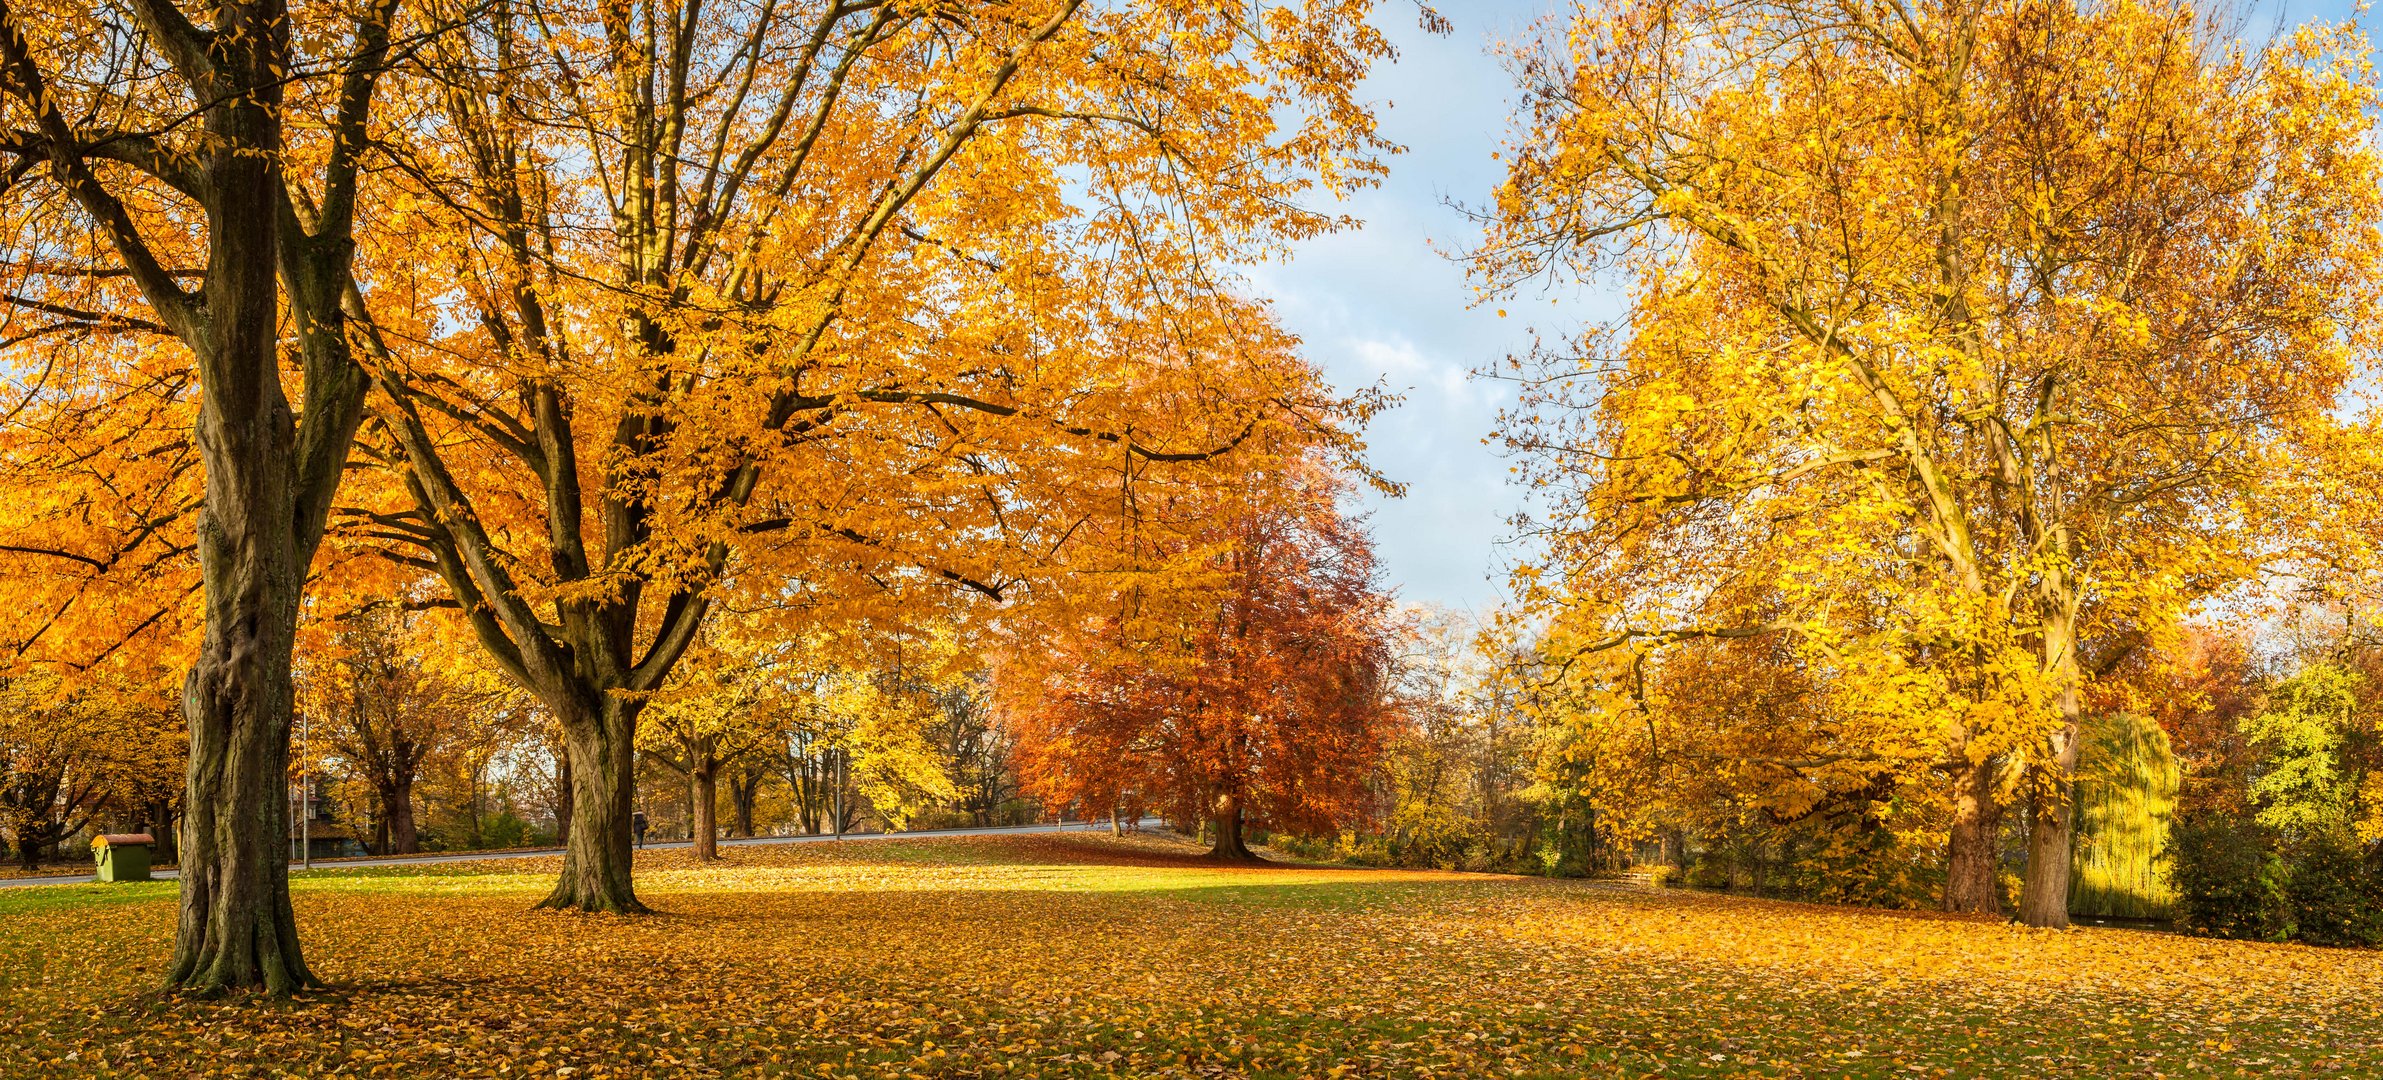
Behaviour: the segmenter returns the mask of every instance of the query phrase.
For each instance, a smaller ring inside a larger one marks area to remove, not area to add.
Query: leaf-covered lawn
[[[724,864],[698,868],[682,853],[648,854],[639,891],[667,914],[631,920],[532,913],[552,860],[317,872],[295,886],[310,962],[334,987],[285,1005],[164,1001],[150,995],[173,930],[172,884],[0,891],[0,1075],[1021,1076],[1464,1076],[2373,1075],[2383,1068],[2383,954],[2197,940],[2125,930],[2028,931],[1999,924],[1478,875],[1206,865],[1159,838],[1010,837],[729,849]]]

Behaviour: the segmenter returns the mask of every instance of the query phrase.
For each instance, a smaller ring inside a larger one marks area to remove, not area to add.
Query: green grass
[[[63,911],[86,907],[151,901],[178,896],[178,884],[170,879],[110,884],[91,883],[0,888],[0,917]]]

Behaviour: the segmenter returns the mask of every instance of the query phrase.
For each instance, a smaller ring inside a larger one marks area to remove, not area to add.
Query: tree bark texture
[[[355,21],[354,54],[341,65],[334,141],[305,224],[284,191],[281,112],[292,63],[286,0],[228,0],[205,8],[213,24],[202,29],[166,0],[129,0],[129,13],[157,48],[154,61],[187,88],[203,138],[172,164],[135,166],[192,196],[205,219],[205,272],[195,293],[168,270],[115,189],[85,159],[92,138],[67,116],[21,31],[17,12],[0,0],[0,80],[35,118],[13,149],[30,163],[39,158],[115,252],[120,268],[195,361],[200,402],[194,440],[206,473],[194,540],[203,586],[205,634],[182,691],[190,743],[179,850],[181,910],[168,985],[194,991],[260,990],[278,995],[312,982],[297,939],[287,886],[286,807],[294,628],[302,590],[362,410],[363,378],[348,352],[339,299],[351,280],[356,167],[396,2],[376,0]],[[287,284],[303,375],[303,407],[294,410],[284,388],[278,335],[282,284]]]
[[[383,817],[388,826],[388,854],[414,854],[420,851],[418,832],[412,804],[413,779],[409,776],[398,778],[395,783],[379,790]]]
[[[240,21],[217,29],[207,46],[218,66],[252,76],[251,99],[207,109],[204,128],[228,150],[210,156],[204,167],[210,255],[202,294],[206,316],[189,336],[201,370],[201,405],[195,438],[205,464],[205,496],[195,532],[206,607],[205,636],[184,687],[183,705],[190,741],[181,872],[181,914],[168,984],[204,992],[257,988],[277,996],[314,982],[300,948],[288,890],[285,810],[292,697],[291,658],[300,597],[319,526],[303,529],[296,490],[300,467],[295,418],[282,387],[276,346],[278,230],[284,199],[276,162],[280,145],[279,82],[263,71],[287,17],[280,3],[226,7]]]
[[[555,812],[558,844],[567,846],[571,840],[576,787],[574,783],[568,750],[566,748],[557,769],[557,797],[555,801]]]
[[[690,824],[693,856],[699,860],[709,861],[718,859],[716,815],[718,764],[706,758],[691,763],[688,775],[691,804]]]
[[[2001,809],[1994,792],[1994,761],[1973,764],[1965,761],[1955,768],[1953,818],[1948,845],[1948,874],[1943,901],[1944,910],[1956,913],[2000,913],[2001,901],[1997,877]]]
[[[1236,793],[1226,793],[1217,797],[1212,817],[1215,840],[1210,853],[1212,857],[1245,861],[1261,861],[1259,857],[1247,847],[1244,837],[1244,805]]]
[[[544,909],[636,915],[650,910],[635,897],[632,879],[633,852],[630,825],[635,785],[634,768],[635,707],[616,701],[607,701],[583,715],[563,718],[573,783],[570,831],[562,871],[551,894],[537,906]]]
[[[2076,627],[2079,602],[2072,580],[2065,572],[2065,533],[2055,548],[2064,561],[2043,573],[2041,588],[2044,663],[2057,688],[2055,703],[2062,719],[2040,759],[2030,766],[2034,775],[2029,786],[2029,858],[2021,899],[2020,920],[2030,927],[2063,928],[2070,925],[2068,909],[2072,866],[2073,785],[2081,747],[2080,688],[2083,672],[2077,653]]]

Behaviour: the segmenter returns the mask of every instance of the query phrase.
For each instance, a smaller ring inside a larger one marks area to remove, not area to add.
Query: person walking
[[[648,819],[643,811],[635,811],[632,816],[631,826],[637,848],[643,849],[648,828]]]

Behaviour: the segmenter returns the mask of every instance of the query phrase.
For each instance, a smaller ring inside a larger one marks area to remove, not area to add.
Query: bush
[[[1910,910],[1933,908],[1943,889],[1944,875],[1940,846],[1912,842],[1873,822],[1837,827],[1813,826],[1788,832],[1777,842],[1779,860],[1767,867],[1765,887],[1780,896],[1817,902]]]
[[[491,849],[502,849],[532,846],[538,838],[534,829],[527,821],[510,809],[505,809],[486,821],[482,833],[484,845]]]
[[[2314,945],[2372,945],[2383,941],[2383,879],[2356,844],[2338,835],[2322,834],[2292,845],[2287,860],[2283,897],[2289,913],[2294,938]]]
[[[2228,813],[2210,813],[2179,818],[2171,828],[2169,844],[2164,853],[2175,895],[2173,922],[2179,930],[2199,935],[2260,940],[2283,940],[2290,936],[2291,924],[2284,889],[2285,869],[2273,852],[2270,834],[2245,817]]]
[[[913,831],[931,831],[974,827],[977,823],[973,814],[965,810],[946,807],[935,807],[918,811],[909,822],[909,829]]]

